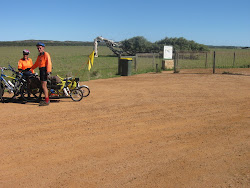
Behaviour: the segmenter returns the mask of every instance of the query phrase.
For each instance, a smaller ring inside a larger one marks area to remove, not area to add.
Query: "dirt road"
[[[0,103],[0,123],[0,187],[106,187],[209,187],[250,187],[249,175],[250,169],[250,145],[249,141],[250,119],[250,76],[237,75],[205,74],[175,74],[164,72],[157,74],[153,73],[147,74],[85,82],[91,89],[91,95],[80,102],[74,102],[70,99],[63,99],[59,101],[52,101],[48,107],[39,107],[34,103],[21,104],[11,103]]]

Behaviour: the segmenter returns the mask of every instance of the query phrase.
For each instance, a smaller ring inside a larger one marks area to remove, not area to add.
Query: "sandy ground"
[[[74,102],[70,99],[62,99],[58,102],[53,100],[48,107],[40,107],[35,103],[20,104],[16,103],[0,103],[0,139],[0,187],[98,187],[102,188],[119,187],[237,187],[250,187],[250,145],[249,141],[250,125],[250,76],[217,74],[173,74],[166,71],[158,74],[154,73],[85,82],[91,89],[91,95],[79,102]]]

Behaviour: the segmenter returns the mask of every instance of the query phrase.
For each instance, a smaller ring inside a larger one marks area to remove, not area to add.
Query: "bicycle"
[[[66,98],[70,97],[73,101],[81,101],[84,96],[82,90],[81,90],[77,87],[75,87],[77,83],[75,79],[71,80],[70,79],[69,77],[63,78],[57,75],[49,78],[47,82],[47,87],[49,92],[49,96],[51,99],[56,98]],[[42,92],[40,92],[40,96],[39,98],[41,99]]]
[[[40,84],[40,81],[35,74],[31,74],[30,76],[26,75],[25,74],[25,70],[21,72],[16,72],[14,68],[9,65],[8,68],[2,67],[1,69],[2,73],[1,76],[1,80],[0,93],[1,101],[3,101],[3,96],[5,89],[6,88],[7,88],[9,93],[13,93],[13,96],[9,99],[14,99],[20,95],[20,98],[24,101],[31,102],[35,102],[39,100],[39,96],[36,94],[39,94],[39,88],[36,86]],[[12,77],[4,74],[4,70],[8,70],[12,71],[13,75]],[[6,80],[5,77],[11,79],[11,82],[10,80]],[[35,86],[30,83],[36,82]]]
[[[0,67],[1,71],[0,84],[0,100],[3,101],[3,96],[6,88],[10,94],[13,93],[13,96],[10,98],[12,99],[19,95],[20,93],[20,91],[21,85],[26,81],[22,79],[22,76],[20,72],[20,74],[16,74],[16,77],[12,77],[5,74],[4,75],[4,70],[12,70],[10,64],[9,67],[10,68]],[[8,80],[4,79],[7,78],[8,78]]]
[[[68,85],[68,88],[72,90],[73,89],[77,88],[81,90],[83,93],[83,97],[85,97],[89,96],[90,92],[90,90],[88,86],[86,85],[80,85],[79,80],[79,78],[68,77],[64,78],[63,78],[58,75],[55,75],[59,77],[61,81],[67,81]]]

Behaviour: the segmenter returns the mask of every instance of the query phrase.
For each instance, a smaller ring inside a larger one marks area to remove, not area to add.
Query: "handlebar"
[[[0,67],[1,70],[10,70],[8,68],[4,67]]]
[[[14,68],[10,65],[7,66],[12,70],[14,70]]]
[[[9,68],[5,70],[10,70],[14,73],[18,75],[22,74],[21,75],[23,74],[21,73],[17,71],[15,71],[15,69],[10,65],[8,65]],[[22,70],[22,72],[23,72],[23,71]]]
[[[72,77],[68,77],[64,78],[64,81],[69,81],[67,80],[72,81]]]
[[[16,73],[15,69],[10,65],[8,65],[8,68],[4,67],[0,67],[0,68],[2,71],[5,70],[10,70]]]

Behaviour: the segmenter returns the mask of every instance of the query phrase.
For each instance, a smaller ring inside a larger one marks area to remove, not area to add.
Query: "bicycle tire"
[[[5,86],[1,81],[0,86],[0,101],[2,101],[2,98],[4,94]]]
[[[83,86],[80,88],[83,93],[83,97],[85,97],[89,96],[90,92],[90,89],[87,87]]]
[[[75,90],[71,90],[70,95],[70,96],[72,100],[77,102],[82,100],[83,96],[83,92],[79,89],[73,89]]]
[[[31,102],[38,102],[40,99],[40,95],[39,91],[38,93],[33,93],[28,90],[26,84],[25,84],[21,87],[20,91],[21,95],[21,97],[24,101]]]
[[[13,80],[12,83],[14,85],[13,92],[12,91],[13,97],[12,95],[11,99],[15,99],[20,95],[18,94],[22,94],[20,93],[21,89],[20,82],[19,82],[15,80]]]

